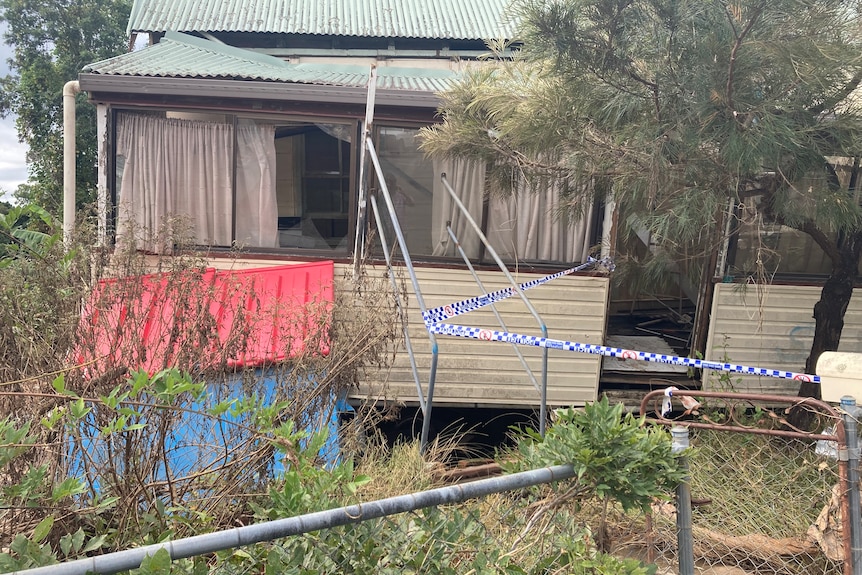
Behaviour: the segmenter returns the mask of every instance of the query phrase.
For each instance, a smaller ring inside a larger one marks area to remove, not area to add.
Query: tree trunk
[[[823,352],[837,350],[844,325],[844,317],[853,293],[853,288],[859,274],[858,264],[862,250],[862,231],[857,231],[849,234],[839,246],[838,257],[834,258],[832,272],[823,287],[820,299],[814,307],[813,316],[815,320],[814,339],[805,367],[805,373],[815,374],[817,361]],[[810,382],[801,382],[799,396],[821,398],[820,385]]]

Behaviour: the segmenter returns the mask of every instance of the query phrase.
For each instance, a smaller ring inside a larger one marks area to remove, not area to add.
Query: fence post
[[[847,478],[851,556],[852,575],[862,575],[862,503],[860,503],[859,469],[860,455],[858,429],[858,419],[860,411],[856,404],[855,398],[848,396],[842,396],[840,403],[843,413],[845,432],[847,456]]]
[[[860,454],[858,430],[858,420],[861,412],[852,393],[857,391],[862,380],[862,354],[842,352],[823,352],[817,361],[816,372],[820,377],[821,397],[825,401],[834,403],[838,401],[843,412],[844,437],[846,453],[839,452],[840,462],[846,466],[846,493],[842,493],[847,511],[842,523],[849,532],[844,534],[845,554],[847,554],[847,543],[849,538],[849,557],[850,569],[844,571],[853,575],[862,575],[862,514],[862,507],[860,507],[859,474]]]
[[[676,506],[679,565],[679,575],[694,575],[694,559],[692,525],[691,498],[688,473],[677,487]],[[680,454],[689,448],[689,429],[684,426],[675,426],[671,429],[672,437],[672,449],[674,454]],[[688,461],[686,456],[679,456],[680,465],[687,471],[688,467]]]

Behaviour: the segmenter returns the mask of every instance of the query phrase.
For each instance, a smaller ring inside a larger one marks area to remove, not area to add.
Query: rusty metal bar
[[[672,392],[674,397],[711,398],[727,400],[735,405],[740,402],[756,402],[773,405],[786,405],[790,407],[808,407],[834,420],[835,430],[833,434],[805,432],[801,430],[769,429],[755,428],[738,425],[706,423],[668,419],[658,410],[654,410],[652,421],[663,425],[674,426],[681,425],[686,427],[719,431],[756,434],[799,439],[835,441],[838,449],[838,468],[843,548],[844,559],[843,563],[845,575],[854,575],[853,552],[850,535],[851,529],[849,487],[849,464],[847,454],[847,439],[844,420],[839,410],[827,403],[813,398],[768,394],[715,392],[691,390],[676,390]],[[651,402],[665,398],[666,394],[665,390],[654,390],[645,395],[640,406],[640,414],[646,417]],[[780,422],[789,425],[786,421]]]
[[[830,435],[812,432],[756,428],[713,423],[703,423],[695,421],[683,421],[665,418],[656,410],[650,418],[654,421],[664,425],[684,425],[692,428],[696,428],[777,436],[800,439],[822,440],[838,442],[841,447],[845,446],[843,421],[840,412],[830,405],[817,399],[773,394],[762,394],[714,392],[691,390],[673,390],[673,397],[709,398],[730,400],[736,402],[755,402],[771,404],[786,404],[791,407],[804,406],[815,408],[824,415],[836,421],[836,431],[834,435]],[[646,394],[640,404],[640,414],[646,416],[649,410],[649,403],[665,397],[665,390],[655,390]]]

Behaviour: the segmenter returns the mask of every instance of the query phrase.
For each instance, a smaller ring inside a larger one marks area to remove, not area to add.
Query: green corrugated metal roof
[[[249,32],[374,37],[426,38],[477,40],[512,38],[514,27],[507,14],[508,0],[135,0],[128,25],[128,32],[162,32],[170,30],[185,32]]]
[[[367,85],[370,71],[368,66],[325,64],[291,64],[274,57],[175,32],[169,32],[158,44],[86,66],[82,72],[104,75],[136,76],[174,78],[206,78],[258,80],[322,85],[363,87]],[[455,74],[451,71],[393,67],[378,68],[378,87],[386,89],[437,92],[445,89]]]

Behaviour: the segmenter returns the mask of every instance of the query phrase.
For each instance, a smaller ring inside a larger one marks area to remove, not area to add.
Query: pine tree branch
[[[737,115],[734,106],[733,84],[735,79],[735,71],[737,55],[742,44],[757,22],[763,11],[762,5],[756,9],[746,25],[741,31],[737,31],[734,21],[733,15],[726,9],[725,11],[732,29],[733,29],[736,40],[732,49],[729,61],[726,88],[726,103],[735,118]]]
[[[765,213],[775,223],[795,229],[809,235],[813,240],[831,260],[834,264],[840,261],[841,254],[837,245],[812,219],[808,218],[804,219],[799,222],[789,222],[782,216],[774,213],[770,208]]]
[[[833,96],[825,100],[818,105],[808,109],[808,112],[815,116],[824,113],[848,98],[859,86],[862,81],[862,70],[859,70],[844,86],[844,87]]]

